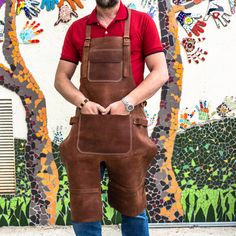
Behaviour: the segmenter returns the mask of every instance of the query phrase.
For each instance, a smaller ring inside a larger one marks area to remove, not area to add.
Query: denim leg
[[[88,222],[77,222],[71,221],[73,228],[74,231],[76,236],[101,236],[102,234],[101,227],[101,223],[100,221]]]
[[[146,213],[146,208],[145,210],[136,216],[134,217],[126,216],[122,214],[122,219],[121,226],[122,236],[149,236],[148,219]]]
[[[71,219],[71,223],[73,227],[74,233],[75,231],[76,236],[100,236],[102,235],[101,222],[102,221],[86,222],[76,222],[72,220]],[[105,169],[105,162],[101,162],[100,165],[100,178],[102,179],[104,175]]]

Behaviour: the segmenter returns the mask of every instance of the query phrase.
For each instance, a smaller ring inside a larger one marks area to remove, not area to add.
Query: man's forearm
[[[130,101],[132,104],[136,105],[146,100],[151,97],[165,84],[168,79],[168,75],[162,73],[156,70],[152,70],[141,83],[133,90],[128,94],[125,96],[129,102]]]
[[[70,79],[63,75],[59,75],[62,76],[56,80],[55,87],[60,94],[69,102],[75,105],[75,106],[79,106],[79,105],[85,98],[85,97],[81,91],[78,90],[70,80]]]

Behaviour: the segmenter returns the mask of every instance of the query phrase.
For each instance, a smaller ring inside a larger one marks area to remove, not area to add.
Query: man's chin
[[[106,9],[112,8],[116,6],[119,2],[119,0],[96,0],[97,5],[101,8]]]

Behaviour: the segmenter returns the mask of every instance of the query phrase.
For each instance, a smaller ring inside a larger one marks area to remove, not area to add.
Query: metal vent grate
[[[13,130],[12,107],[12,103],[11,99],[0,99],[0,194],[15,194],[16,188],[15,165],[15,157],[14,140]]]

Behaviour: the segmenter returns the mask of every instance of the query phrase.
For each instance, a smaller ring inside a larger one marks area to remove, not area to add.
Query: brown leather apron
[[[76,221],[85,222],[102,220],[102,207],[100,179],[100,162],[104,161],[107,167],[109,179],[108,188],[108,204],[123,214],[129,216],[135,216],[144,210],[147,206],[145,187],[145,180],[147,169],[151,161],[157,153],[157,148],[153,141],[148,137],[147,124],[148,122],[144,110],[145,102],[138,105],[128,115],[106,114],[108,115],[94,114],[82,114],[76,107],[76,115],[70,118],[71,129],[68,136],[60,145],[60,153],[67,172],[69,184],[71,215],[71,220]],[[92,101],[106,107],[110,104],[121,99],[136,87],[132,74],[130,55],[130,41],[129,34],[131,13],[129,8],[127,18],[125,24],[124,37],[116,36],[97,38],[90,38],[91,25],[87,25],[86,32],[86,38],[84,44],[81,68],[80,85],[80,91]]]

